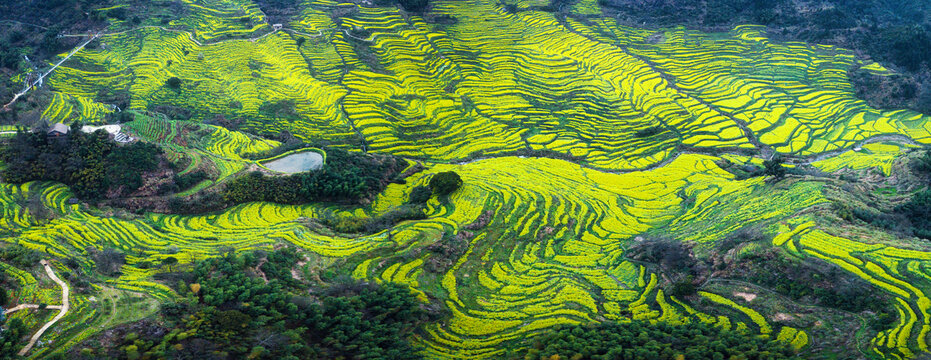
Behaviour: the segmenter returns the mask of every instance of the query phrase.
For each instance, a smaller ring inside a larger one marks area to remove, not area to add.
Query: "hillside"
[[[34,332],[58,314],[59,286],[44,274],[52,269],[71,287],[70,308],[26,355],[30,358],[527,358],[610,358],[629,349],[629,358],[687,357],[904,359],[927,355],[931,317],[931,220],[926,210],[931,201],[931,116],[921,113],[926,62],[911,68],[904,55],[841,40],[840,30],[819,37],[747,10],[734,15],[743,25],[713,20],[714,2],[703,2],[704,16],[693,21],[672,14],[644,24],[649,14],[640,3],[620,1],[388,1],[113,0],[66,2],[42,17],[49,34],[27,36],[26,17],[0,23],[24,36],[1,44],[35,58],[2,57],[3,146],[0,191],[0,282],[10,298],[0,305],[45,304],[8,314],[6,327],[21,336],[0,339],[0,355],[20,350]],[[320,162],[307,172],[283,173],[270,164],[302,154]],[[912,96],[885,101],[890,86],[914,85]],[[796,18],[812,19],[797,3],[778,2]],[[879,17],[874,26],[886,26],[900,17]]]

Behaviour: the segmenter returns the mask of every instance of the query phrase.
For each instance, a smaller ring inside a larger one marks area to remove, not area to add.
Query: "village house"
[[[56,123],[50,127],[47,133],[48,137],[58,137],[65,136],[69,133],[70,129],[68,126],[62,123]]]

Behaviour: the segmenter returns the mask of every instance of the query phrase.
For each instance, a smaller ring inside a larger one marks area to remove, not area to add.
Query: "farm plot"
[[[905,145],[885,143],[871,143],[862,146],[862,148],[848,151],[836,156],[812,163],[812,165],[826,172],[834,172],[845,169],[856,170],[870,169],[872,168],[879,169],[886,176],[892,175],[892,166],[896,158],[900,156],[910,147]]]
[[[241,129],[258,134],[288,133],[309,141],[322,141],[400,155],[442,161],[517,152],[556,154],[593,167],[617,170],[645,169],[685,151],[729,151],[747,153],[771,150],[801,156],[851,148],[874,136],[897,134],[925,143],[931,141],[923,115],[907,111],[878,111],[855,98],[845,70],[858,65],[851,51],[827,46],[772,42],[755,26],[740,26],[727,33],[708,34],[681,29],[663,30],[659,41],[645,41],[658,33],[624,26],[605,18],[559,22],[549,13],[533,11],[510,12],[485,0],[435,2],[432,13],[457,19],[453,24],[435,24],[392,8],[363,7],[320,1],[303,1],[300,17],[291,24],[298,32],[280,31],[252,41],[243,38],[256,29],[237,28],[228,21],[234,13],[252,25],[264,21],[250,1],[187,2],[194,12],[184,27],[197,29],[196,33],[145,28],[105,36],[106,48],[83,50],[48,80],[56,91],[108,105],[108,93],[128,95],[131,109],[161,111],[203,122],[218,117],[242,120]],[[190,39],[234,36],[233,40],[207,44]],[[322,16],[332,11],[346,12],[337,22]],[[591,3],[578,3],[573,11],[588,13]],[[182,84],[172,90],[165,82],[176,76]],[[175,108],[193,109],[190,114],[173,114]],[[61,105],[53,105],[46,113],[59,114]]]
[[[755,26],[740,26],[725,35],[708,34],[680,29],[666,31],[662,35],[665,40],[656,44],[632,43],[624,44],[629,52],[649,63],[654,70],[674,80],[674,88],[683,94],[692,97],[736,122],[745,125],[761,143],[781,153],[801,155],[808,155],[852,147],[860,141],[884,134],[904,134],[924,143],[928,143],[927,117],[908,111],[881,111],[869,108],[864,101],[857,99],[846,75],[848,69],[855,65],[853,52],[831,46],[773,42],[763,36],[763,29]],[[597,29],[610,37],[618,30],[605,20]],[[630,35],[615,37],[622,41]]]
[[[879,332],[873,339],[871,351],[877,355],[892,358],[912,358],[919,352],[928,352],[927,336],[931,328],[931,301],[928,296],[931,283],[925,270],[931,257],[929,252],[901,248],[877,244],[863,243],[831,235],[817,229],[812,221],[799,224],[785,224],[781,226],[783,232],[774,239],[774,245],[783,246],[793,252],[813,256],[834,264],[845,270],[862,278],[879,289],[895,297],[895,306],[898,311],[898,321],[894,328]]]
[[[432,357],[465,358],[500,356],[503,346],[556,326],[605,319],[637,319],[678,323],[701,321],[740,331],[749,331],[802,346],[810,341],[801,329],[781,327],[760,318],[755,310],[710,293],[702,295],[719,305],[722,314],[703,314],[657,287],[658,277],[624,258],[624,246],[633,236],[665,226],[675,232],[696,233],[695,241],[719,237],[742,225],[746,216],[762,220],[784,218],[819,201],[820,186],[802,184],[783,190],[776,196],[759,192],[764,185],[759,179],[738,181],[715,165],[717,158],[685,154],[660,169],[618,175],[591,170],[562,160],[507,157],[483,160],[464,165],[437,165],[408,179],[407,184],[394,184],[369,207],[350,209],[253,203],[204,216],[147,215],[136,219],[106,217],[67,203],[67,189],[49,184],[6,185],[2,192],[5,229],[13,234],[5,240],[57,256],[76,259],[88,271],[93,271],[93,261],[86,249],[117,248],[128,255],[120,276],[106,280],[107,287],[144,293],[163,299],[175,296],[171,290],[153,279],[154,274],[169,270],[161,264],[166,257],[178,258],[180,267],[217,254],[224,245],[240,250],[267,249],[278,243],[291,243],[327,258],[344,259],[357,264],[352,272],[357,278],[404,283],[413,287],[423,301],[439,301],[453,313],[448,322],[429,325],[418,340]],[[877,336],[872,345],[878,353],[907,355],[922,348],[929,303],[916,281],[924,281],[921,263],[929,254],[807,234],[805,227],[775,239],[774,243],[834,262],[900,298],[901,323]],[[364,236],[340,236],[319,234],[299,222],[331,211],[340,216],[376,216],[402,204],[411,188],[425,183],[434,172],[457,170],[466,184],[445,203],[431,199],[426,220],[403,222],[383,232]],[[411,250],[454,241],[464,244],[461,257],[444,259],[428,251],[412,257],[406,254]],[[42,194],[43,203],[57,214],[51,221],[35,219],[22,204],[33,193]],[[754,198],[760,205],[731,216],[727,204],[738,198]]]
[[[44,224],[28,218],[18,220],[29,226],[11,227],[16,235],[5,239],[61,258],[75,258],[86,271],[93,271],[93,261],[87,249],[115,248],[127,254],[120,276],[106,279],[107,287],[144,293],[164,300],[176,295],[152,276],[169,268],[161,264],[166,257],[175,257],[181,267],[218,254],[224,246],[239,250],[268,249],[278,243],[290,243],[325,257],[359,262],[352,274],[358,278],[405,283],[414,287],[422,299],[441,301],[454,315],[447,323],[430,325],[418,340],[433,357],[471,358],[500,356],[502,345],[530,336],[557,325],[587,322],[602,318],[621,320],[628,318],[673,322],[704,321],[775,337],[783,331],[752,318],[738,319],[702,314],[657,287],[658,276],[624,259],[624,246],[631,237],[686,215],[690,206],[678,195],[684,191],[707,197],[727,196],[716,189],[760,186],[757,180],[738,181],[714,164],[715,158],[685,154],[664,167],[649,171],[618,175],[594,171],[563,160],[506,157],[479,161],[465,165],[437,165],[391,188],[368,208],[340,209],[317,206],[286,206],[258,203],[243,205],[217,214],[198,216],[150,215],[133,219],[103,217],[93,211],[71,208]],[[426,220],[403,222],[390,229],[366,236],[322,235],[302,225],[299,220],[334,211],[336,215],[375,216],[400,204],[408,189],[426,182],[430,174],[451,169],[461,174],[466,185],[443,204],[431,199]],[[463,242],[463,254],[457,258],[445,259],[426,251],[415,257],[404,255],[410,250],[453,241]],[[44,184],[31,184],[23,189],[8,187],[10,199],[21,191],[47,191]],[[13,210],[3,218],[14,225],[20,213]],[[760,216],[782,216],[777,212]]]
[[[352,273],[358,278],[405,283],[413,286],[424,296],[441,300],[454,314],[446,324],[429,325],[420,341],[433,358],[500,357],[505,345],[559,324],[585,323],[600,318],[621,320],[628,318],[676,323],[703,321],[732,329],[785,339],[802,347],[808,340],[795,329],[785,329],[768,323],[747,307],[740,311],[746,317],[733,319],[701,313],[657,288],[658,276],[623,258],[624,246],[633,236],[680,218],[685,223],[689,207],[679,195],[683,190],[702,196],[727,198],[710,183],[722,188],[759,186],[757,180],[737,181],[714,165],[714,157],[683,156],[664,167],[650,171],[618,175],[596,172],[559,160],[504,157],[474,162],[467,165],[436,165],[418,179],[438,171],[454,170],[462,176],[465,186],[451,197],[448,205],[435,204],[427,220],[405,223],[391,230],[391,238],[418,247],[461,242],[464,254],[445,263],[430,253],[414,258],[398,254],[362,261]],[[762,219],[783,216],[787,213],[771,212],[758,214]],[[721,302],[723,312],[731,303]],[[415,184],[422,180],[411,178],[408,183]],[[796,210],[807,204],[799,201]],[[570,193],[559,189],[574,188]]]
[[[99,103],[84,97],[71,95],[64,93],[55,93],[53,98],[50,104],[42,114],[42,118],[50,123],[66,123],[79,122],[87,124],[99,123],[103,121],[106,115],[115,111],[112,107]]]
[[[13,309],[20,305],[30,305],[45,304],[49,307],[45,309],[28,308],[7,314],[7,318],[17,318],[23,321],[27,328],[30,336],[58,313],[62,303],[62,289],[48,277],[42,266],[37,265],[30,271],[17,268],[5,263],[0,263],[0,270],[16,282],[15,290],[9,292],[11,301],[8,309]],[[72,292],[69,296],[70,307],[66,315],[59,320],[54,327],[44,333],[36,344],[29,352],[29,356],[41,357],[62,349],[64,344],[74,344],[84,339],[103,329],[92,329],[86,326],[96,320],[97,309],[90,301],[88,296]],[[70,271],[67,267],[57,262],[52,261],[51,265],[56,273],[63,274]]]
[[[253,1],[233,0],[210,0],[202,1],[183,0],[188,12],[187,16],[170,22],[169,26],[191,29],[196,39],[202,42],[207,43],[229,38],[254,36],[261,32],[271,32],[271,26],[266,22],[265,15]]]
[[[127,133],[144,141],[158,144],[165,152],[170,161],[183,163],[182,158],[189,159],[188,166],[180,173],[182,174],[199,169],[215,175],[217,182],[254,164],[251,160],[244,159],[243,156],[265,152],[279,145],[277,141],[266,140],[220,127],[185,121],[172,121],[157,117],[151,117],[144,114],[137,114],[134,121],[124,124],[124,128]]]
[[[339,110],[338,100],[346,91],[313,78],[292,37],[280,32],[255,41],[238,40],[200,46],[184,34],[150,27],[107,36],[108,50],[89,50],[75,55],[77,61],[67,63],[63,70],[55,72],[49,80],[53,87],[69,94],[85,94],[107,88],[122,91],[130,98],[129,110],[153,110],[171,113],[172,109],[189,109],[183,115],[194,120],[212,120],[218,115],[231,119],[246,117],[243,127],[255,133],[277,134],[283,130],[306,139],[329,139],[339,142],[349,142],[354,135],[346,120]],[[107,80],[99,82],[81,82],[90,78],[88,69],[98,69],[96,76]],[[169,78],[178,78],[183,81],[177,89],[165,85]],[[262,108],[275,104],[280,104],[273,108]]]

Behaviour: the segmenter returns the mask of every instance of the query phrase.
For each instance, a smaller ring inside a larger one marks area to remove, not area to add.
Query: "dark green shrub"
[[[427,0],[399,0],[399,3],[404,10],[411,12],[423,12],[430,2]]]
[[[429,185],[433,193],[441,196],[450,194],[458,189],[462,184],[462,178],[456,173],[451,171],[449,172],[441,172],[434,175],[430,180]]]
[[[911,161],[910,164],[912,170],[921,175],[926,175],[931,174],[931,150],[926,150],[921,156]]]
[[[420,186],[413,188],[410,194],[409,203],[414,204],[422,204],[427,202],[432,195],[432,192],[429,187],[425,186]]]
[[[731,331],[700,322],[683,325],[672,325],[662,322],[652,323],[636,320],[626,323],[611,323],[585,324],[556,327],[527,342],[507,358],[516,359],[673,359],[677,353],[687,359],[783,359],[796,358],[795,354],[785,343],[755,336],[737,331]]]
[[[177,77],[171,77],[165,82],[166,86],[172,89],[180,89],[180,88],[182,84],[182,80]]]
[[[177,185],[179,190],[184,190],[192,187],[207,179],[207,174],[203,171],[199,170],[180,175],[174,175],[174,181]]]
[[[781,179],[786,175],[786,170],[783,166],[783,158],[776,156],[772,158],[774,159],[764,161],[764,175],[769,176],[773,176],[777,180]]]
[[[692,278],[688,276],[685,280],[674,283],[671,288],[670,295],[680,298],[695,295],[697,292],[697,287],[691,282]]]
[[[664,131],[663,127],[659,126],[654,126],[648,128],[639,130],[635,132],[635,136],[639,138],[644,138],[651,137],[660,133]]]

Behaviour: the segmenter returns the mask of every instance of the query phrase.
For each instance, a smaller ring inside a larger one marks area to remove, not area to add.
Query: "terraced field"
[[[172,121],[160,116],[151,117],[145,114],[136,114],[136,120],[125,124],[123,131],[136,138],[160,145],[169,160],[183,163],[186,159],[188,166],[180,172],[180,175],[196,169],[207,171],[215,175],[218,181],[251,166],[255,162],[242,158],[247,155],[261,153],[281,144],[277,141],[258,139],[239,132],[231,131],[221,127],[204,125],[199,123],[184,121]]]
[[[931,118],[908,110],[876,110],[854,96],[846,71],[859,62],[852,51],[828,46],[770,41],[761,27],[746,25],[718,34],[681,29],[636,29],[601,16],[596,1],[576,1],[565,18],[538,10],[541,1],[436,1],[426,17],[396,9],[319,0],[304,0],[294,20],[275,32],[257,4],[246,0],[183,1],[189,14],[164,26],[145,26],[104,34],[99,45],[78,52],[47,79],[54,95],[43,116],[46,121],[100,123],[120,111],[133,116],[122,131],[143,141],[158,144],[172,162],[187,164],[182,173],[203,169],[212,176],[182,197],[259,167],[249,157],[276,148],[285,133],[310,143],[402,156],[427,168],[391,186],[369,204],[352,206],[317,203],[295,206],[255,202],[204,215],[130,214],[73,203],[68,188],[53,183],[0,184],[0,232],[2,240],[76,262],[89,274],[96,267],[89,251],[115,247],[128,255],[120,275],[95,286],[97,291],[142,294],[161,302],[179,296],[154,276],[169,269],[152,265],[174,256],[182,267],[219,254],[228,246],[239,252],[289,243],[306,250],[318,268],[344,272],[358,279],[408,284],[421,301],[448,309],[448,318],[419,330],[413,339],[429,358],[498,358],[527,339],[559,325],[634,319],[680,324],[700,321],[785,342],[805,356],[830,346],[818,325],[787,323],[752,300],[700,289],[693,304],[661,287],[666,275],[626,255],[645,237],[663,235],[705,250],[747,226],[759,226],[772,244],[800,258],[819,259],[864,280],[893,299],[898,318],[891,328],[871,332],[853,353],[873,358],[905,359],[927,351],[931,319],[931,247],[912,238],[894,245],[836,225],[823,216],[842,182],[837,176],[797,176],[775,183],[761,176],[744,178],[725,170],[723,163],[758,165],[778,154],[798,167],[832,174],[876,170],[889,178],[908,152],[931,143]],[[413,190],[444,170],[457,172],[465,184],[446,199],[431,198],[423,220],[404,221],[374,235],[335,234],[307,224],[324,216],[374,218],[403,206]],[[74,344],[115,323],[96,298],[75,296],[70,313],[49,336],[57,344]],[[0,264],[24,288],[18,299],[50,297],[28,272]],[[466,242],[466,251],[439,268],[429,246],[446,241]],[[36,196],[53,216],[38,217],[27,201]],[[233,129],[216,126],[220,118],[240,121]],[[39,345],[32,354],[39,358],[57,350]],[[178,89],[166,84],[171,77],[182,80]],[[117,98],[127,100],[124,109],[112,105]],[[877,74],[887,70],[872,62]]]

